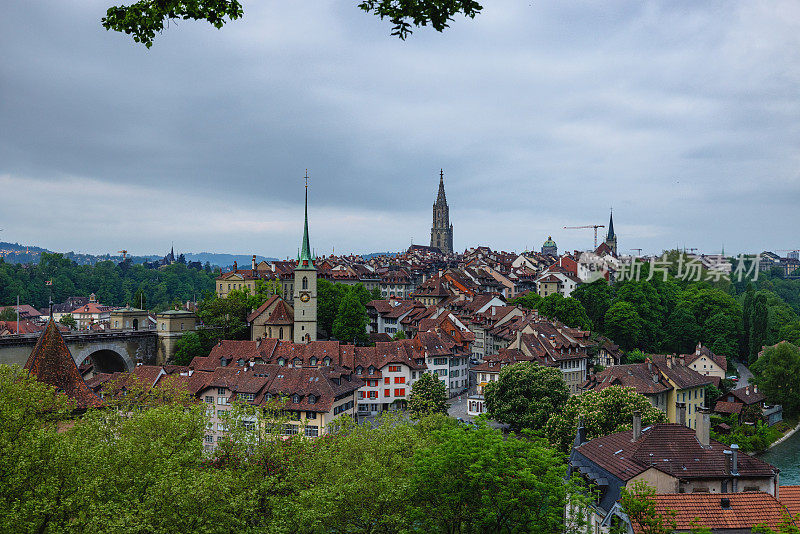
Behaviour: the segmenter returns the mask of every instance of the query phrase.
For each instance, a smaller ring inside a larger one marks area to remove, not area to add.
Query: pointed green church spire
[[[310,246],[308,226],[308,175],[306,170],[305,181],[305,212],[304,231],[301,250],[299,255],[297,268],[300,269],[313,270],[314,266],[313,263],[314,259],[311,252]]]

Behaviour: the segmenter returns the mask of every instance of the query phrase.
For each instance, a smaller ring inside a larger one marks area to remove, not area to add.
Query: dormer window
[[[237,360],[237,365],[241,367],[244,366],[245,361],[241,358]]]
[[[372,366],[371,365],[368,369],[368,374],[370,375],[374,375],[375,373],[375,368]]]
[[[293,361],[293,366],[296,367],[301,367],[302,362],[301,361],[299,358],[295,358]]]
[[[284,366],[285,364],[285,359],[283,358],[279,358],[277,363],[278,363],[279,366]]]
[[[316,357],[311,357],[310,360],[310,365],[315,366],[316,366],[318,361]]]
[[[325,366],[330,366],[331,362],[331,358],[329,357],[325,357],[323,361]]]
[[[221,357],[221,366],[226,367],[224,366],[228,366],[229,362],[229,360],[223,357],[222,359]]]
[[[267,401],[267,402],[272,400],[272,394],[270,393],[266,393],[264,396],[264,400]]]
[[[360,366],[359,365],[356,369],[356,374],[358,375],[362,375],[363,373],[363,368]]]
[[[294,394],[292,398],[293,403],[297,404],[298,403],[300,402],[300,397],[298,394]]]
[[[309,404],[315,404],[317,399],[316,400],[316,396],[312,395],[309,395],[308,400]]]

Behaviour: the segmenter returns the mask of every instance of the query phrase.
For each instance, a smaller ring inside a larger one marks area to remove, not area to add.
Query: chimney
[[[749,386],[750,385],[746,386],[745,391],[745,395],[748,396],[749,396],[750,392]]]
[[[732,453],[732,462],[731,475],[737,476],[739,475],[738,470],[738,452],[739,448],[738,444],[733,444],[730,446]]]
[[[758,392],[758,387],[759,386],[755,385],[754,384],[753,389],[754,394],[757,394]]]
[[[587,441],[586,436],[586,430],[583,421],[583,416],[579,417],[579,422],[575,439],[574,444],[575,449]]]
[[[710,448],[710,416],[708,412],[709,411],[698,409],[696,413],[696,438],[703,448]]]
[[[236,260],[235,259],[233,266],[233,270],[236,271],[238,270],[238,265]]]
[[[252,257],[252,270],[255,271],[256,271],[256,257],[255,253]]]
[[[637,411],[633,411],[633,425],[632,442],[636,442],[641,436],[641,412]]]
[[[731,473],[732,457],[732,451],[727,449],[723,451],[725,463],[724,472],[726,475]]]
[[[686,403],[676,403],[676,422],[685,427],[687,423],[686,418]]]
[[[671,369],[673,366],[673,356],[671,355],[667,355],[666,358],[667,367]]]

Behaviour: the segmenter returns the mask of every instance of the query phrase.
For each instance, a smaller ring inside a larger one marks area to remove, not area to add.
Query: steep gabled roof
[[[41,382],[51,385],[62,391],[69,397],[75,400],[79,409],[83,409],[102,406],[102,401],[89,387],[84,380],[65,342],[54,321],[51,317],[46,328],[39,338],[24,367]]]
[[[254,311],[250,314],[249,314],[247,318],[247,322],[249,323],[253,321],[272,305],[276,300],[280,298],[278,295],[273,295],[265,302]]]
[[[695,431],[683,425],[671,423],[653,425],[643,430],[640,438],[633,442],[631,431],[620,432],[597,438],[583,444],[573,450],[573,455],[578,454],[596,464],[621,480],[626,481],[647,470],[653,468],[683,480],[694,479],[717,479],[727,476],[724,450],[729,450],[728,446],[712,439],[708,448],[704,448],[697,439]],[[738,471],[741,479],[777,476],[777,470],[769,464],[755,457],[739,452]]]

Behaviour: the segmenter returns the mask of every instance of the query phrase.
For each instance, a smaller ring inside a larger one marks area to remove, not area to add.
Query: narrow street
[[[737,375],[739,378],[736,388],[743,387],[750,385],[750,381],[753,376],[751,371],[740,362],[737,360],[733,360],[737,371]]]

